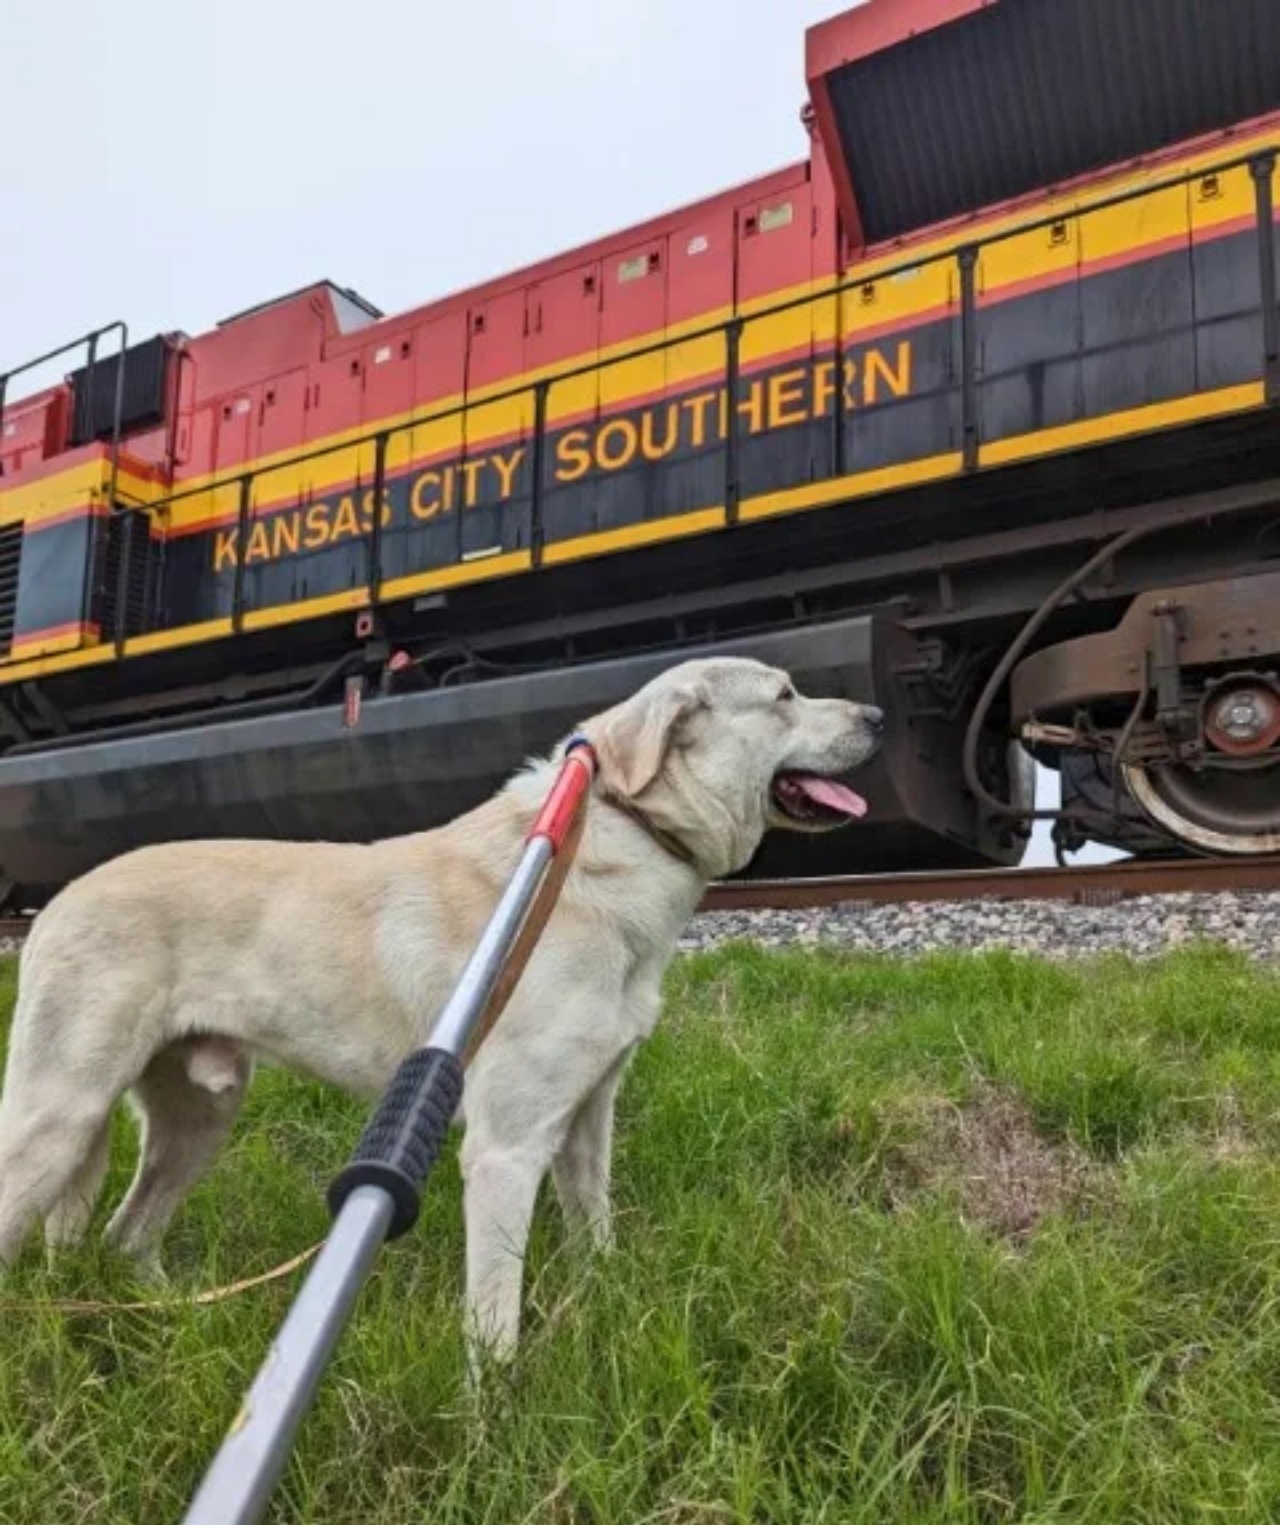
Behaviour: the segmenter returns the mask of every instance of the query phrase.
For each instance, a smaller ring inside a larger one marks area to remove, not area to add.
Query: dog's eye
[[[787,687],[778,694],[777,699],[780,703],[793,701],[796,697],[796,693],[793,688]]]

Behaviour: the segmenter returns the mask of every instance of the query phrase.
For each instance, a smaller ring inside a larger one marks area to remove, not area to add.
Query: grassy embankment
[[[617,1158],[618,1251],[595,1265],[565,1241],[550,1201],[538,1212],[529,1270],[527,1337],[516,1384],[490,1394],[480,1423],[464,1398],[456,1310],[461,1259],[459,1192],[453,1152],[435,1180],[418,1232],[385,1252],[306,1426],[272,1520],[332,1525],[625,1522],[1132,1522],[1277,1519],[1280,1502],[1280,977],[1202,949],[1142,968],[1119,960],[1064,967],[1008,956],[936,957],[914,963],[736,949],[686,960],[671,974],[668,1016],[623,1089]],[[0,1519],[31,1525],[141,1525],[178,1519],[286,1305],[295,1278],[222,1305],[178,1313],[75,1316],[5,1312],[0,1347]],[[322,1189],[357,1134],[364,1110],[314,1086],[263,1073],[235,1137],[172,1231],[168,1262],[179,1286],[205,1286],[265,1269],[322,1234]],[[123,1270],[93,1246],[50,1275],[33,1247],[10,1288],[27,1296],[137,1294]],[[132,1127],[120,1119],[109,1194],[117,1199],[132,1165]]]

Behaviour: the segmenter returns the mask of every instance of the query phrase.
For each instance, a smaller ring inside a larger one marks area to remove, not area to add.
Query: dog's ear
[[[650,694],[642,693],[609,711],[591,729],[591,738],[598,758],[600,775],[607,789],[627,797],[635,797],[651,784],[663,765],[680,723],[706,702],[703,696],[696,688],[683,686],[678,688],[659,689]]]

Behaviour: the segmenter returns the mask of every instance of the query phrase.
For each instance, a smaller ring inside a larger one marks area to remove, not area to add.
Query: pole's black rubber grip
[[[387,1238],[393,1240],[415,1224],[420,1208],[420,1188],[439,1156],[463,1091],[464,1073],[458,1058],[443,1049],[423,1048],[412,1053],[400,1066],[355,1148],[351,1161],[331,1184],[327,1196],[328,1207],[335,1217],[353,1190],[370,1184],[386,1192],[395,1204]]]

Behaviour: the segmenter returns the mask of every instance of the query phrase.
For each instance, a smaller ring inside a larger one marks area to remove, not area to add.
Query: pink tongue
[[[845,785],[815,776],[795,775],[794,782],[808,798],[832,810],[857,818],[864,816],[868,808],[864,799]]]

